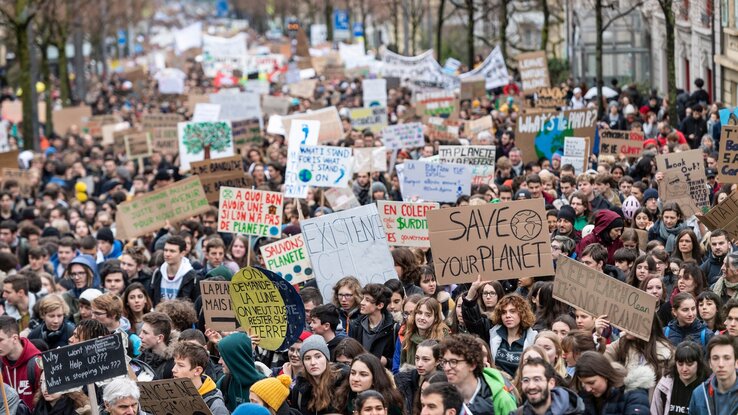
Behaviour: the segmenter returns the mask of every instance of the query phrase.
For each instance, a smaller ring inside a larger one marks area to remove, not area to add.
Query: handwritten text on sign
[[[703,216],[699,217],[700,222],[707,226],[709,230],[722,229],[729,234],[731,239],[738,239],[738,192],[732,192],[727,198],[711,209]]]
[[[387,236],[388,245],[397,246],[426,247],[430,247],[430,243],[428,235],[428,225],[426,217],[427,211],[440,208],[438,203],[417,203],[381,201],[377,201],[380,216]]]
[[[173,414],[184,415],[198,415],[211,413],[208,407],[190,379],[186,378],[180,378],[178,379],[170,379],[147,382],[139,382],[138,384],[140,391],[140,404],[142,410],[152,414],[173,415]]]
[[[384,145],[387,149],[397,149],[419,147],[423,146],[425,144],[422,127],[422,123],[415,123],[399,124],[386,127],[382,132],[382,137]]]
[[[449,146],[443,145],[439,147],[439,160],[443,163],[453,163],[464,164],[472,166],[473,184],[489,183],[494,177],[495,155],[496,151],[495,146],[488,145],[480,146],[457,146],[451,145]]]
[[[478,206],[465,206],[447,209],[432,210],[427,213],[436,274],[441,285],[474,281],[479,274],[484,279],[498,280],[524,277],[549,276],[554,274],[549,238],[545,217],[546,213],[542,199],[534,199],[500,204],[489,204]]]
[[[297,234],[292,236],[267,245],[260,246],[261,252],[266,268],[276,273],[291,284],[296,284],[305,281],[314,277],[312,266],[305,250],[305,245],[302,234]]]
[[[600,140],[600,155],[618,155],[622,154],[629,157],[636,157],[641,154],[643,147],[644,135],[640,132],[602,129],[599,130]]]
[[[676,153],[658,155],[656,159],[658,171],[667,173],[667,170],[679,171],[684,177],[688,185],[689,193],[698,208],[703,211],[709,208],[710,204],[709,196],[710,190],[707,184],[707,179],[705,173],[702,149],[693,150]]]
[[[237,330],[238,326],[238,322],[235,316],[229,292],[229,281],[215,281],[205,280],[200,282],[200,287],[203,307],[203,311],[206,327],[218,331],[224,331],[231,332]]]
[[[271,237],[275,238],[281,235],[281,224],[283,197],[281,193],[275,192],[227,187],[223,186],[220,190],[218,225],[218,231],[247,235]]]
[[[352,152],[351,148],[323,146],[300,146],[298,158],[298,180],[304,184],[320,187],[344,187],[348,186],[348,181],[352,173]]]
[[[718,167],[719,173],[717,178],[720,183],[738,183],[738,126],[730,125],[722,125],[721,130]]]
[[[402,194],[406,201],[414,197],[418,197],[424,200],[442,202],[454,202],[462,195],[469,195],[471,190],[472,172],[470,166],[450,163],[440,164],[406,160],[403,164],[404,168],[401,179]]]
[[[566,257],[560,256],[557,262],[557,270],[555,279],[553,296],[558,300],[582,310],[594,316],[607,315],[608,319],[612,324],[629,332],[647,342],[650,337],[652,322],[657,303],[657,299],[639,289],[590,268],[585,265]]]

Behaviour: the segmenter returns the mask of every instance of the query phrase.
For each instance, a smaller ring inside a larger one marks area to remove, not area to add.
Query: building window
[[[690,3],[689,5],[689,0],[683,0],[680,7],[679,8],[679,14],[681,18],[685,20],[689,20],[689,9]]]
[[[721,18],[722,26],[726,28],[729,24],[729,4],[728,0],[722,0],[721,3]]]

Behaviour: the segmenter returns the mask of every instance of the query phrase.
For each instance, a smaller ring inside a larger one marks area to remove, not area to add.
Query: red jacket
[[[586,246],[593,243],[600,243],[607,249],[608,255],[607,264],[614,265],[614,255],[615,251],[623,246],[622,240],[618,239],[609,244],[605,243],[602,238],[601,235],[615,219],[620,217],[617,213],[607,210],[600,210],[595,215],[595,225],[594,230],[577,244],[576,249],[577,259],[581,259],[581,255]]]
[[[23,351],[19,359],[11,364],[9,360],[4,355],[1,359],[2,365],[2,375],[4,383],[8,384],[16,390],[19,396],[32,411],[34,407],[33,397],[39,386],[41,371],[40,367],[34,358],[41,355],[39,350],[26,338],[19,338],[23,347]],[[32,383],[28,375],[32,369],[35,375]],[[28,362],[34,359],[32,363]]]

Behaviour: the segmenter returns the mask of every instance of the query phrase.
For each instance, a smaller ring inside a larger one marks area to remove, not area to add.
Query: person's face
[[[139,336],[141,339],[141,344],[142,348],[147,350],[152,349],[156,346],[163,341],[163,335],[157,335],[155,330],[152,326],[145,322],[142,327],[141,332]]]
[[[663,283],[660,278],[653,278],[647,283],[646,288],[646,292],[651,295],[652,295],[658,299],[662,298],[663,292]]]
[[[316,306],[312,300],[305,303],[305,307],[306,321],[309,322],[311,321],[311,313],[312,311]]]
[[[556,227],[561,235],[567,235],[571,232],[573,228],[573,224],[569,221],[563,218],[560,218],[556,220]]]
[[[456,415],[454,409],[444,410],[443,399],[442,395],[435,393],[431,393],[433,394],[423,395],[421,394],[420,398],[421,404],[421,410],[420,415]]]
[[[367,186],[369,182],[369,175],[366,173],[359,173],[357,176],[357,182],[362,186]]]
[[[736,359],[732,345],[717,345],[711,349],[710,356],[709,355],[710,363],[710,367],[718,382],[727,382],[735,378],[736,363]]]
[[[659,275],[664,276],[667,265],[667,263],[666,263],[655,256],[651,256],[656,265],[656,269]]]
[[[137,415],[139,411],[139,404],[137,400],[132,397],[125,397],[117,400],[113,406],[107,403],[105,405],[110,415]]]
[[[626,273],[628,272],[630,268],[628,262],[626,261],[617,261],[616,259],[615,264],[615,266],[623,272]]]
[[[563,182],[561,183],[560,184],[560,189],[562,194],[568,197],[574,191],[574,187],[569,183],[567,182]]]
[[[558,259],[559,255],[561,255],[561,243],[557,241],[552,241],[551,243],[551,247],[552,255],[554,260]]]
[[[343,285],[338,291],[338,298],[340,305],[343,310],[349,310],[355,307],[355,300],[353,292],[349,287]]]
[[[234,258],[242,258],[246,255],[247,251],[246,247],[243,242],[239,239],[235,239],[231,248],[231,253]]]
[[[628,182],[621,182],[619,186],[619,189],[623,195],[627,196],[631,195],[632,191],[632,184]]]
[[[437,288],[437,284],[435,279],[431,277],[424,277],[420,282],[420,287],[423,291],[426,296],[431,296],[435,294]]]
[[[0,200],[0,207],[4,210],[10,210],[12,209],[13,201],[12,197],[9,195],[3,195],[1,199]]]
[[[581,258],[581,262],[588,267],[592,269],[599,270],[602,268],[602,263],[600,262],[595,261],[591,256],[588,255]]]
[[[725,322],[726,330],[730,336],[738,336],[738,307],[732,307],[729,311],[726,317]]]
[[[0,356],[5,357],[14,351],[17,347],[19,340],[19,335],[17,334],[8,335],[8,334],[0,330]]]
[[[663,220],[665,226],[669,229],[674,228],[677,224],[679,218],[675,211],[665,211],[662,216],[662,220]],[[654,199],[650,199],[649,201],[650,203],[650,200],[656,200]]]
[[[682,302],[679,307],[673,310],[673,313],[678,322],[680,326],[687,326],[693,323],[696,317],[696,307],[694,299],[687,299]]]
[[[559,338],[561,340],[569,333],[570,329],[570,327],[566,324],[562,322],[556,322],[552,324],[552,330]]]
[[[199,377],[203,371],[201,367],[192,367],[189,359],[178,357],[174,357],[174,365],[172,369],[172,373],[174,376],[174,378],[178,378],[193,379]]]
[[[575,198],[572,198],[570,203],[571,207],[575,210],[576,216],[578,217],[584,214],[585,210],[585,206],[582,200],[577,197],[573,197]]]
[[[320,335],[321,335],[325,334],[328,330],[319,318],[318,318],[313,317],[308,320],[309,322],[310,327],[313,333]]]
[[[720,257],[725,256],[728,252],[729,248],[729,244],[726,237],[723,235],[718,236],[710,238],[710,245],[714,256]]]
[[[585,391],[592,394],[594,397],[599,398],[606,392],[608,387],[606,378],[598,375],[590,377],[583,377],[579,379]]]
[[[14,237],[14,233],[9,229],[0,229],[0,241],[1,241],[7,244],[12,244]]]
[[[550,214],[548,217],[547,215],[547,220],[549,232],[552,233],[557,229],[557,219],[555,215],[551,216]]]
[[[501,202],[508,202],[512,201],[512,193],[510,192],[501,191],[499,199],[500,197]]]
[[[395,292],[393,292],[391,298],[390,303],[388,306],[388,310],[394,313],[403,311],[402,310],[402,298],[400,294]]]
[[[531,193],[532,198],[538,198],[542,197],[542,192],[541,194],[542,188],[540,183],[533,182],[529,182],[531,183],[528,183],[528,189]]]
[[[696,379],[698,368],[698,362],[678,362],[677,360],[676,364],[679,377],[684,384],[688,385]]]
[[[363,404],[359,411],[358,410],[359,415],[387,415],[387,409],[382,402],[378,399],[373,397],[367,399]]]
[[[110,327],[117,322],[115,318],[109,316],[105,310],[99,309],[92,305],[92,318],[98,321],[106,327]]]
[[[128,254],[121,255],[120,262],[121,268],[130,276],[135,276],[138,271],[138,267],[134,259]]]
[[[649,273],[648,263],[644,261],[640,263],[636,266],[635,275],[639,282],[640,281],[641,281],[647,277]]]
[[[523,393],[527,399],[528,403],[535,408],[539,408],[550,401],[550,391],[555,385],[555,379],[551,379],[547,380],[545,374],[545,367],[540,365],[525,365],[522,370],[521,384]]]
[[[376,301],[372,296],[368,295],[364,295],[360,303],[360,313],[363,315],[369,315],[373,313],[379,309],[377,305]]]
[[[512,165],[517,165],[522,161],[520,152],[515,151],[511,151],[509,154],[509,158]]]
[[[212,247],[207,250],[207,259],[208,263],[214,268],[220,266],[223,262],[225,254],[224,248],[220,247]]]
[[[351,367],[349,378],[349,386],[354,393],[359,393],[372,388],[373,376],[367,365],[363,362],[359,361],[355,361]]]
[[[45,278],[41,279],[42,284],[42,288],[46,293],[50,293],[55,292],[54,288],[51,283],[49,279]],[[30,267],[35,270],[37,270],[32,267],[34,266]]]
[[[85,222],[80,220],[75,224],[75,234],[80,237],[84,237],[89,235],[89,228]]]
[[[170,266],[177,266],[180,262],[182,258],[184,253],[179,251],[179,245],[169,244],[165,243],[163,254],[165,262]]]
[[[100,240],[97,241],[97,246],[100,252],[101,252],[105,255],[109,254],[111,252],[113,245],[113,244],[109,243],[111,242]]]
[[[327,360],[325,356],[320,351],[316,350],[312,350],[304,354],[303,362],[306,372],[312,376],[318,377],[326,370],[327,366]]]
[[[437,362],[433,355],[433,350],[429,347],[420,347],[416,349],[415,362],[415,366],[420,376],[425,376],[431,373],[436,370]]]
[[[623,228],[621,227],[619,228],[614,228],[609,231],[609,237],[614,241],[618,240],[622,234],[623,230]]]
[[[250,391],[249,394],[249,401],[254,404],[260,405],[266,407],[268,407],[268,405],[256,394],[252,391]]]
[[[507,304],[503,309],[500,317],[504,326],[509,329],[518,327],[521,321],[521,317],[516,307],[512,304]]]
[[[85,267],[81,265],[77,264],[73,264],[70,268],[69,276],[76,288],[80,289],[85,287],[87,284],[88,275]]]
[[[691,253],[692,249],[693,249],[693,245],[691,237],[687,234],[684,234],[680,240],[679,238],[678,247],[680,252],[685,253]]]
[[[577,183],[577,186],[578,190],[588,197],[592,194],[593,188],[592,184],[588,181],[586,180],[582,180]]]
[[[716,316],[717,310],[716,304],[712,300],[708,299],[704,299],[698,303],[698,307],[699,315],[702,320],[707,321],[712,319]]]
[[[80,319],[83,320],[88,320],[92,319],[92,310],[90,305],[85,305],[87,304],[80,303],[79,305]]]
[[[539,346],[546,352],[546,356],[549,362],[553,365],[557,360],[557,353],[555,345],[549,338],[543,337],[539,337],[534,343]]]
[[[60,329],[64,320],[64,314],[62,308],[58,308],[53,310],[46,313],[43,317],[44,322],[47,328],[51,331],[55,331]]]
[[[475,366],[466,361],[463,357],[452,353],[447,350],[443,357],[443,370],[447,377],[449,383],[458,386],[464,384],[464,382],[475,377],[474,372]]]
[[[683,269],[679,271],[679,276],[677,284],[680,292],[688,292],[694,294],[695,286],[695,282],[691,275],[685,273]]]
[[[594,328],[595,321],[594,317],[584,312],[578,310],[575,313],[575,318],[577,326],[577,329],[581,330],[590,331]]]
[[[132,311],[136,313],[140,313],[144,312],[146,304],[146,297],[144,293],[139,289],[132,289],[128,294],[127,300],[128,304]]]
[[[497,303],[499,299],[496,291],[490,284],[486,284],[483,288],[481,295],[482,295],[482,299],[484,304],[487,309],[492,309]]]
[[[104,283],[104,287],[107,291],[118,295],[122,294],[122,293],[125,288],[124,278],[122,273],[111,273],[106,276]]]
[[[288,355],[289,361],[293,368],[297,367],[302,368],[302,363],[300,359],[300,349],[302,345],[302,341],[298,341],[289,347],[288,351]]]
[[[211,227],[209,228],[215,229],[217,221],[215,217],[207,215],[204,215],[202,219],[202,223],[204,227]]]
[[[22,293],[14,290],[13,291],[12,284],[6,282],[3,286],[3,297],[7,303],[14,305],[18,305],[22,297]]]
[[[419,307],[415,309],[414,317],[416,326],[419,330],[424,331],[429,329],[433,324],[435,320],[434,312],[426,305],[424,304]]]
[[[647,214],[643,212],[639,212],[635,217],[636,228],[641,229],[645,229],[648,225],[650,221]]]

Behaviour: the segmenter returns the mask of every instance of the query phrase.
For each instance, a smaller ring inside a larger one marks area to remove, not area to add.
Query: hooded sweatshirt
[[[551,405],[545,414],[566,415],[584,414],[585,408],[583,401],[578,395],[569,389],[562,387],[556,387],[550,390],[551,398]],[[522,415],[534,415],[535,413],[529,402],[526,402],[523,407]]]
[[[595,243],[600,243],[607,249],[608,255],[607,264],[615,265],[614,258],[615,251],[623,246],[622,240],[619,238],[614,241],[609,241],[609,235],[603,236],[609,227],[611,223],[620,217],[617,213],[607,210],[600,210],[595,215],[595,223],[594,230],[577,244],[576,249],[577,258],[581,258],[582,251],[590,244]]]
[[[41,371],[37,363],[28,363],[34,358],[40,355],[40,351],[26,338],[20,338],[20,340],[23,350],[18,360],[12,362],[5,356],[1,357],[2,367],[2,375],[4,383],[8,384],[14,388],[18,393],[19,397],[24,401],[29,408],[33,409],[34,405],[34,395],[39,385]],[[35,372],[35,380],[32,385],[29,378],[29,364]]]
[[[225,376],[219,380],[217,385],[219,389],[223,390],[223,386],[225,379],[230,378],[224,398],[226,406],[231,413],[240,404],[249,402],[249,390],[252,385],[259,380],[265,378],[264,374],[257,370],[254,364],[253,355],[253,350],[251,340],[246,333],[238,332],[229,335],[221,340],[218,344],[218,349],[231,376]]]
[[[731,388],[723,394],[719,391],[716,379],[714,375],[697,387],[693,392],[689,407],[689,414],[712,415],[733,415],[738,413],[738,381]]]
[[[170,280],[168,276],[168,265],[165,261],[158,270],[156,270],[152,278],[150,294],[154,307],[160,302],[165,300],[179,298],[189,298],[194,304],[200,295],[198,284],[196,284],[197,274],[188,258],[182,258],[179,268],[175,274],[174,278]]]
[[[198,390],[203,399],[210,409],[211,413],[214,415],[230,415],[230,411],[226,408],[222,393],[216,386],[216,384],[209,376],[202,376],[202,384]]]

